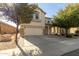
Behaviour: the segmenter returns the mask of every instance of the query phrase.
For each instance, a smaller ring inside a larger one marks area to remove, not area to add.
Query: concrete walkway
[[[28,56],[34,56],[32,55],[37,56],[35,55],[42,56],[59,56],[71,51],[72,51],[79,48],[79,37],[73,38],[69,38],[71,39],[67,38],[60,37],[50,36],[28,36],[24,38],[20,38],[24,40],[24,45],[21,47],[19,47],[19,46],[13,49],[4,50],[0,51],[0,55],[2,56],[3,54],[4,56],[7,55],[13,56],[11,55],[16,56],[23,56],[21,55]]]

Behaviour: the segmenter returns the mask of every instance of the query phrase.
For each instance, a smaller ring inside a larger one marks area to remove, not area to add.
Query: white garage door
[[[25,28],[24,32],[25,34],[23,35],[43,35],[43,31],[42,28]]]

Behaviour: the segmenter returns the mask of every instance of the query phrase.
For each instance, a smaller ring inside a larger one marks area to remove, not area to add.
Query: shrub
[[[79,31],[78,29],[75,33],[75,36],[79,36]]]
[[[73,36],[73,34],[70,34],[65,37],[72,38]]]

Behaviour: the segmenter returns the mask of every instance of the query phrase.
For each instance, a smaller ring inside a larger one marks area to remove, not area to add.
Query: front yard
[[[15,38],[14,39],[15,35],[16,34],[0,34],[0,50],[10,49],[11,48],[15,48],[16,47],[15,40],[14,42]]]

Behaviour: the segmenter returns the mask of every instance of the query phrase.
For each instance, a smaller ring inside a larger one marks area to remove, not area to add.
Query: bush
[[[65,37],[72,38],[73,36],[73,34],[70,34]]]
[[[75,33],[75,36],[79,36],[79,31],[78,29]]]
[[[66,34],[61,34],[63,36]]]
[[[79,33],[79,30],[77,30],[76,33]]]

